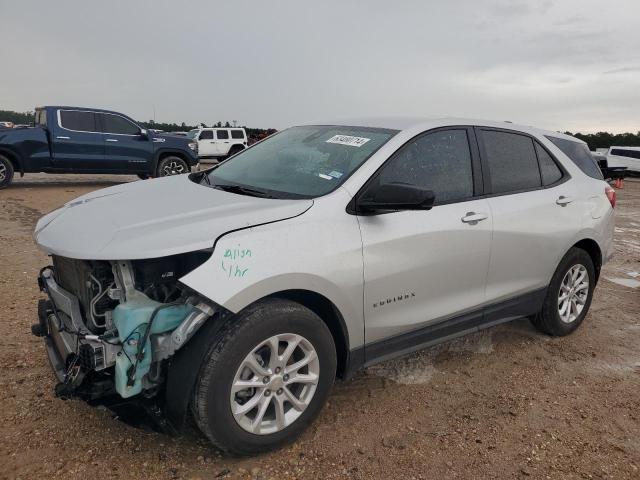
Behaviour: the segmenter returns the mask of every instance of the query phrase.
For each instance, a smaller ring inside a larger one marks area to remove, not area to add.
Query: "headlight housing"
[[[193,151],[197,151],[198,149],[198,144],[196,142],[192,142],[188,144],[188,147]]]

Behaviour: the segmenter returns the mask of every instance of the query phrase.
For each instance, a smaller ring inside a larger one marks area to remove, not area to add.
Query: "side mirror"
[[[397,183],[381,185],[376,188],[371,197],[357,202],[357,211],[364,213],[375,213],[380,211],[399,210],[428,210],[433,207],[435,200],[435,194],[430,190],[420,187],[407,184]]]
[[[148,138],[148,130],[144,129],[140,129],[140,131],[139,135],[144,138]]]

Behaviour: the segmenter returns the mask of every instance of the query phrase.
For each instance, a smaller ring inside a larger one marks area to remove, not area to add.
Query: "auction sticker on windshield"
[[[335,135],[325,142],[327,143],[332,143],[360,147],[366,143],[371,139],[368,138],[351,136],[341,135]]]

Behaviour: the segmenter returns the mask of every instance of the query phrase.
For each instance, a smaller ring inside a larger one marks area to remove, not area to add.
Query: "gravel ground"
[[[101,176],[57,176],[29,175],[0,193],[0,306],[0,478],[131,479],[287,478],[422,479],[445,478],[640,478],[640,276],[633,278],[640,269],[640,182],[626,181],[625,189],[618,192],[616,258],[604,268],[588,318],[577,332],[567,338],[550,338],[537,333],[525,319],[362,371],[352,381],[337,383],[320,417],[296,444],[277,452],[249,459],[225,458],[194,433],[177,438],[135,429],[113,418],[107,411],[89,407],[81,401],[56,399],[51,392],[55,383],[40,340],[30,336],[30,325],[35,322],[38,291],[35,280],[38,270],[47,263],[47,257],[36,249],[30,235],[38,217],[80,194],[134,178]]]

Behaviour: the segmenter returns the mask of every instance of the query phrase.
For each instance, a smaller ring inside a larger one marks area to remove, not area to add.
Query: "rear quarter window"
[[[84,132],[99,132],[95,115],[93,112],[69,110],[59,110],[60,120],[60,124],[63,128],[75,131]]]
[[[596,162],[585,144],[561,138],[550,136],[546,136],[546,138],[562,151],[582,172],[592,178],[602,180],[603,176],[601,171]]]
[[[244,139],[244,132],[241,130],[231,130],[231,137],[234,139]]]

